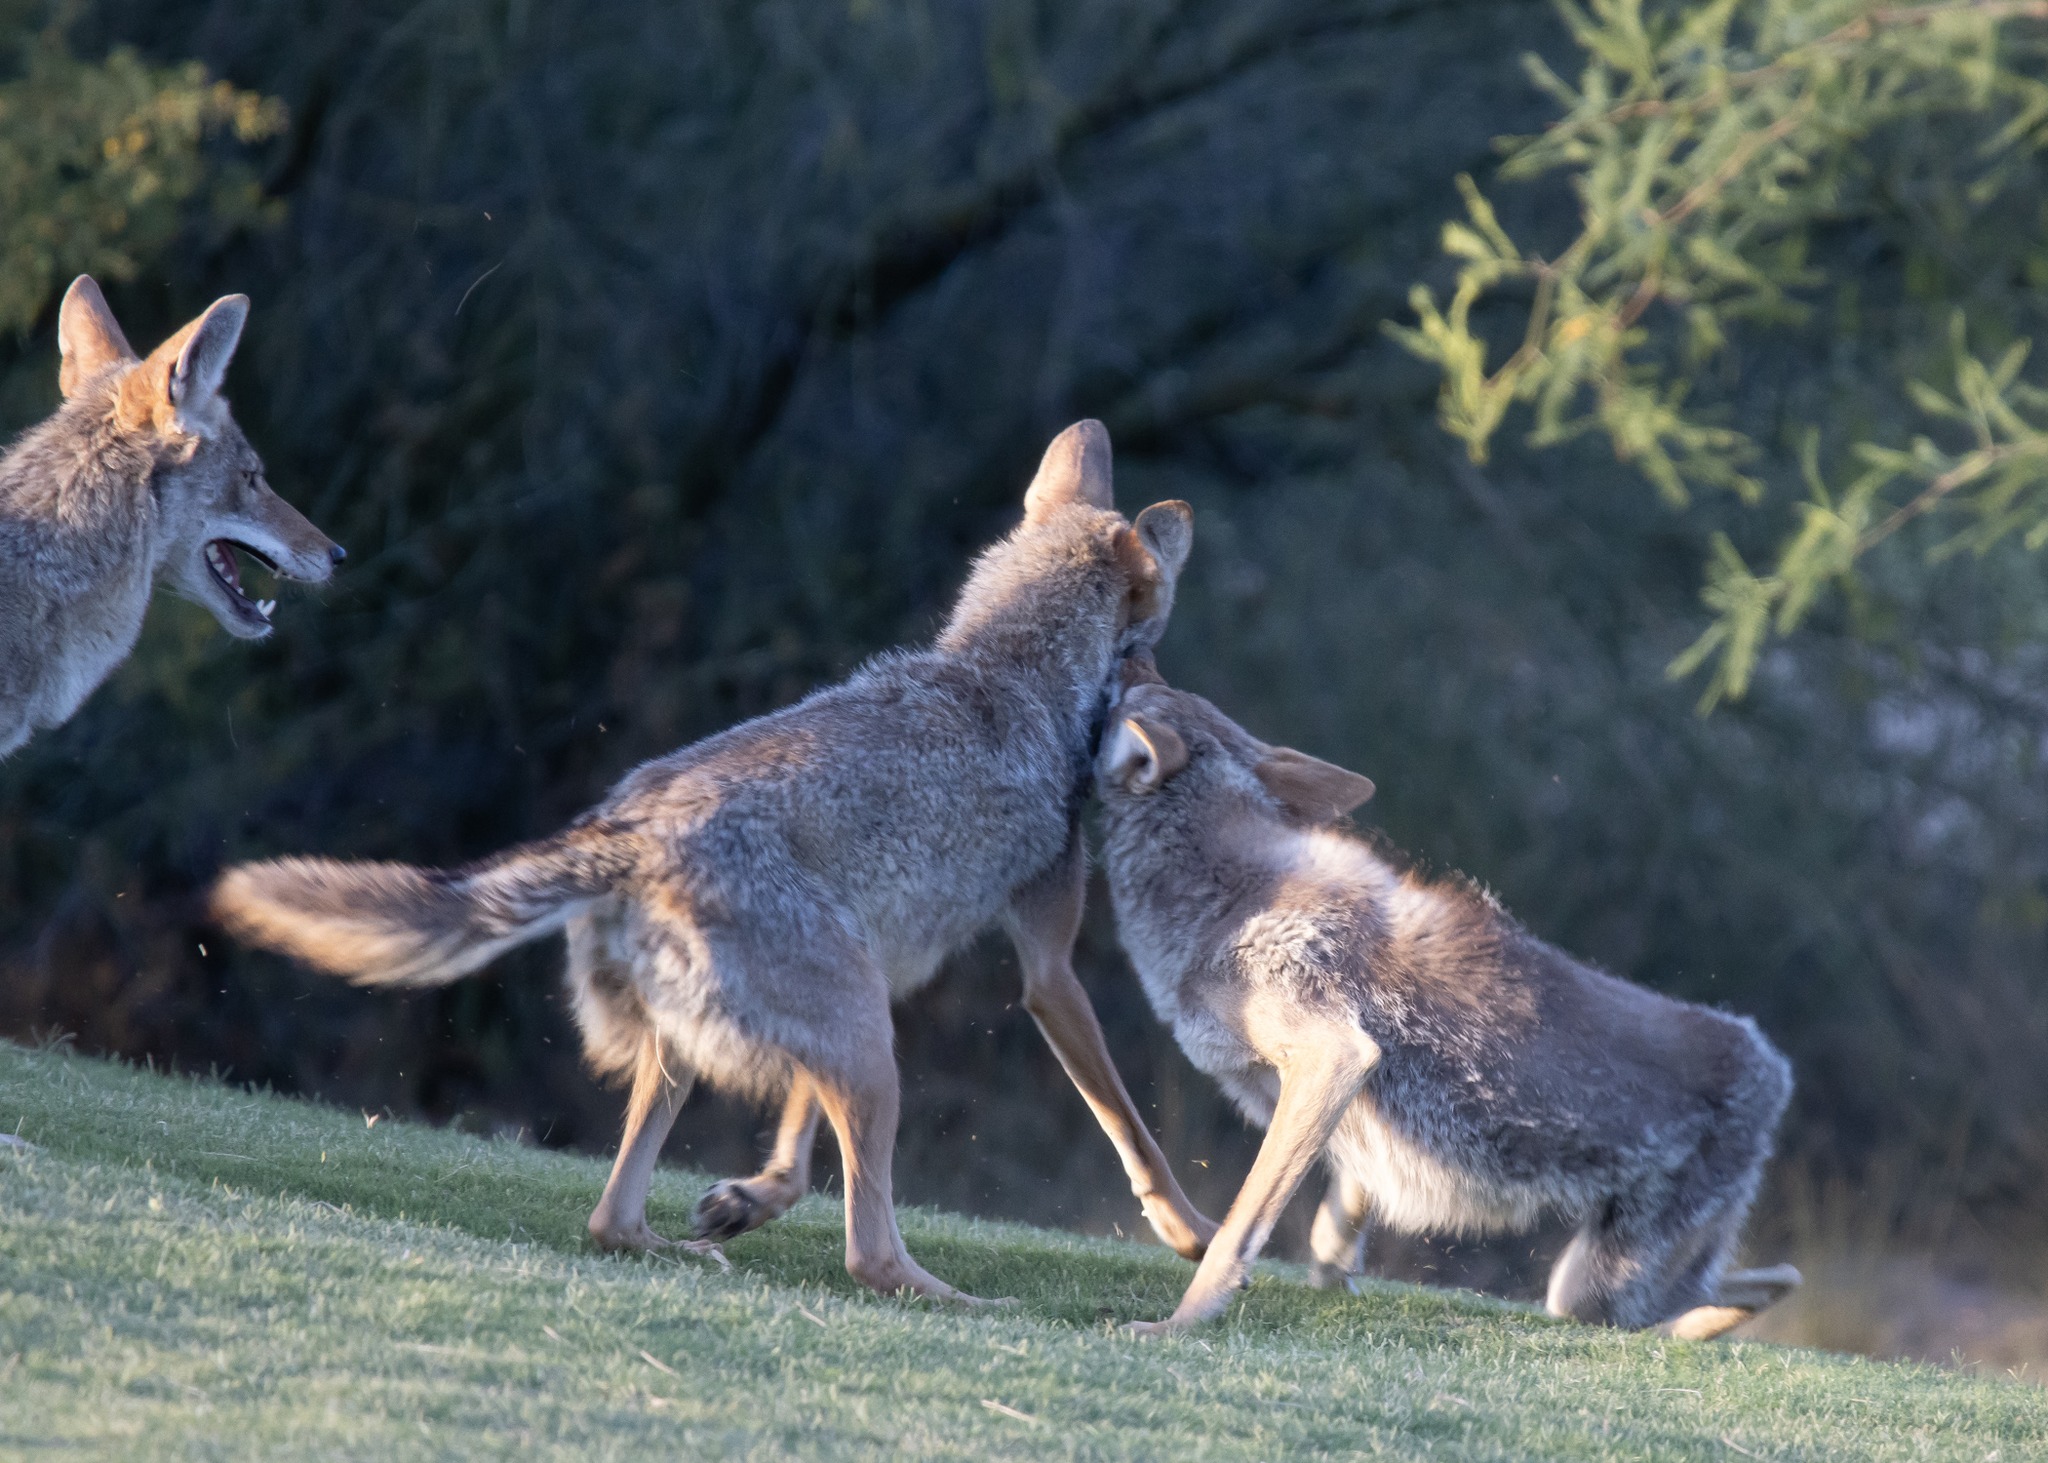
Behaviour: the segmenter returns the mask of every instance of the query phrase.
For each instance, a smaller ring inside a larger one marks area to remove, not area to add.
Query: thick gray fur
[[[262,638],[271,632],[270,612],[208,568],[208,544],[233,561],[232,543],[262,554],[283,577],[327,580],[341,551],[267,486],[261,462],[234,421],[220,386],[248,312],[245,296],[225,296],[142,361],[134,356],[93,281],[82,275],[68,291],[59,317],[63,406],[19,438],[0,460],[0,758],[17,749],[36,732],[63,724],[133,649],[153,587],[160,581],[205,606],[238,638]]]
[[[1328,1044],[1356,1086],[1331,1106],[1323,1152],[1334,1179],[1313,1236],[1320,1280],[1357,1273],[1368,1213],[1401,1230],[1470,1233],[1525,1228],[1548,1210],[1582,1225],[1553,1271],[1548,1308],[1584,1321],[1640,1328],[1694,1316],[1676,1335],[1712,1335],[1798,1283],[1796,1271],[1726,1272],[1792,1088],[1790,1067],[1750,1020],[1669,998],[1604,974],[1532,936],[1487,893],[1462,879],[1424,880],[1328,822],[1370,793],[1370,783],[1322,763],[1336,790],[1313,817],[1279,800],[1262,773],[1277,758],[1314,761],[1258,741],[1200,697],[1165,686],[1143,668],[1134,670],[1104,738],[1097,775],[1105,812],[1107,873],[1122,939],[1151,1003],[1195,1065],[1216,1079],[1254,1122],[1272,1121],[1286,1052]],[[1209,1257],[1231,1238],[1235,1207]]]
[[[220,881],[216,913],[238,936],[364,983],[436,984],[472,971],[509,946],[567,926],[569,984],[591,1062],[602,1071],[631,1073],[651,1049],[663,1072],[662,1101],[693,1073],[725,1091],[762,1097],[813,1080],[829,1117],[879,1083],[892,1143],[895,1097],[890,1002],[930,980],[944,956],[1006,913],[1014,897],[1066,857],[1115,664],[1162,630],[1190,534],[1185,504],[1156,505],[1131,525],[1110,507],[1108,438],[1098,423],[1081,423],[1056,440],[1026,502],[1026,522],[980,557],[934,646],[884,655],[843,683],[631,771],[596,808],[561,833],[452,872],[302,858],[238,867]],[[925,1281],[871,1253],[855,1273],[884,1290]],[[602,1207],[592,1232],[617,1218]],[[639,1141],[630,1112],[627,1149]]]

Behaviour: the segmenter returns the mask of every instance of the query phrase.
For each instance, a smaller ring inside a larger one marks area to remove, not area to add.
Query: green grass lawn
[[[1227,1319],[1199,1337],[1140,1343],[1114,1333],[1114,1322],[1165,1315],[1191,1272],[1164,1250],[909,1210],[902,1218],[910,1248],[933,1271],[980,1294],[1018,1297],[1015,1308],[972,1312],[872,1297],[843,1275],[838,1210],[822,1197],[728,1248],[733,1274],[699,1261],[598,1257],[583,1241],[583,1222],[605,1176],[600,1162],[343,1112],[0,1042],[0,1125],[39,1146],[0,1154],[0,1456],[207,1457],[1008,1457],[1285,1459],[1321,1456],[1470,1459],[2048,1459],[2048,1393],[2019,1384],[1752,1343],[1683,1344],[1580,1328],[1467,1294],[1381,1284],[1358,1298],[1308,1291],[1294,1267],[1270,1265]],[[680,1234],[703,1177],[665,1169],[654,1193],[653,1224]]]

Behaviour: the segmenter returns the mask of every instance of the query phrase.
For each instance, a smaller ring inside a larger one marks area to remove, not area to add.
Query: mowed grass
[[[1126,1340],[1113,1324],[1167,1313],[1190,1271],[1164,1250],[909,1210],[902,1223],[914,1254],[956,1284],[1018,1304],[974,1312],[874,1297],[844,1277],[838,1209],[823,1197],[729,1248],[733,1274],[701,1261],[599,1257],[581,1231],[606,1170],[600,1162],[344,1112],[0,1042],[0,1128],[34,1141],[34,1151],[0,1151],[0,1457],[789,1457],[1286,1459],[1323,1456],[1468,1459],[2048,1459],[2048,1394],[2030,1386],[1753,1343],[1685,1344],[1579,1328],[1471,1295],[1381,1284],[1357,1298],[1308,1291],[1293,1267],[1269,1266],[1226,1320],[1195,1339]],[[681,1233],[703,1176],[665,1169],[652,1204],[655,1227]]]

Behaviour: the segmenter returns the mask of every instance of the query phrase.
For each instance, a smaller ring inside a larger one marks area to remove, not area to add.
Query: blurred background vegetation
[[[1704,717],[1665,669],[1726,615],[1699,593],[1717,542],[1754,562],[1800,525],[1808,437],[1910,449],[1912,381],[1957,374],[1948,321],[1963,307],[1989,360],[2043,317],[2048,203],[2032,133],[2006,139],[1996,190],[1952,186],[1942,164],[1998,131],[2018,92],[1938,115],[1877,116],[1848,143],[1855,206],[1814,206],[1774,311],[1724,310],[1712,351],[1685,355],[1688,300],[1637,311],[1598,370],[1678,372],[1754,492],[1657,493],[1609,431],[1491,432],[1483,465],[1437,421],[1450,364],[1402,348],[1417,282],[1449,299],[1465,266],[1439,249],[1469,174],[1518,248],[1563,257],[1601,196],[1536,168],[1502,179],[1497,143],[1574,115],[1523,70],[1588,75],[1587,38],[1545,0],[735,3],[217,0],[0,0],[0,426],[18,431],[55,405],[54,298],[72,272],[93,268],[142,349],[224,292],[255,300],[229,390],[279,489],[352,551],[330,590],[285,592],[270,642],[232,643],[192,606],[158,603],[135,656],[70,725],[0,765],[0,1027],[379,1109],[603,1149],[621,1103],[584,1076],[545,948],[443,992],[366,995],[225,946],[196,918],[195,895],[225,859],[304,850],[451,863],[562,822],[637,761],[779,704],[936,625],[975,547],[1006,529],[1043,441],[1081,414],[1109,422],[1123,506],[1179,495],[1197,505],[1197,546],[1161,665],[1258,731],[1371,773],[1381,792],[1366,812],[1400,846],[1483,879],[1539,934],[1641,982],[1753,1014],[1796,1061],[1800,1091],[1757,1244],[1941,1255],[1941,1284],[2039,1287],[2048,1269],[2048,652],[2048,588],[2019,534],[1930,557],[1955,529],[1915,520],[1830,577],[1792,634],[1756,642],[1745,694]],[[1137,1221],[1112,1154],[1019,1009],[1006,951],[990,940],[901,1011],[904,1198],[1100,1230]],[[1098,908],[1080,959],[1118,1058],[1199,1202],[1221,1212],[1254,1140],[1153,1023]],[[1549,1251],[1517,1245],[1382,1247],[1386,1269],[1529,1292]],[[717,1169],[749,1169],[760,1118],[698,1097],[671,1147]],[[1525,336],[1534,297],[1505,276],[1464,327],[1496,364]],[[1720,5],[1596,5],[1598,23],[1678,24]],[[1642,276],[1621,273],[1587,294],[1626,310]],[[1698,86],[1679,56],[1644,85]]]

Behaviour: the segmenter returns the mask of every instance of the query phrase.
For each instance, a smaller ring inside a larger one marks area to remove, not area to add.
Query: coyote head
[[[1199,695],[1169,687],[1161,678],[1149,654],[1140,652],[1122,663],[1122,688],[1097,759],[1097,787],[1112,809],[1170,793],[1219,815],[1225,809],[1260,814],[1296,825],[1330,824],[1371,798],[1376,788],[1370,779],[1289,748],[1264,744]]]
[[[1145,651],[1157,644],[1171,614],[1175,584],[1192,546],[1192,511],[1184,501],[1170,500],[1147,507],[1128,526],[1119,520],[1110,543],[1115,564],[1125,583],[1119,630],[1118,652]],[[1074,506],[1114,515],[1112,454],[1108,432],[1100,422],[1089,418],[1067,428],[1050,443],[1025,497],[1024,533],[1059,522],[1063,510]]]
[[[153,465],[149,481],[157,502],[156,576],[184,596],[205,606],[233,636],[257,640],[270,634],[275,601],[254,599],[243,590],[238,554],[247,553],[282,578],[325,582],[346,553],[269,488],[261,461],[235,422],[220,388],[248,314],[249,300],[240,294],[223,297],[143,359],[137,358],[92,278],[80,275],[65,296],[59,317],[60,389],[68,401],[89,393],[103,394],[114,434]]]
[[[1111,658],[1156,644],[1172,611],[1175,584],[1193,543],[1192,509],[1176,499],[1154,504],[1128,521],[1114,508],[1110,439],[1101,422],[1086,419],[1064,430],[1050,444],[1026,493],[1022,524],[982,554],[969,576],[939,645],[958,645],[994,626],[1004,627],[1021,642],[1040,647],[1057,641],[1074,652],[1076,662],[1101,657],[1105,675]],[[1089,692],[1100,710],[1101,677],[1092,672]]]

